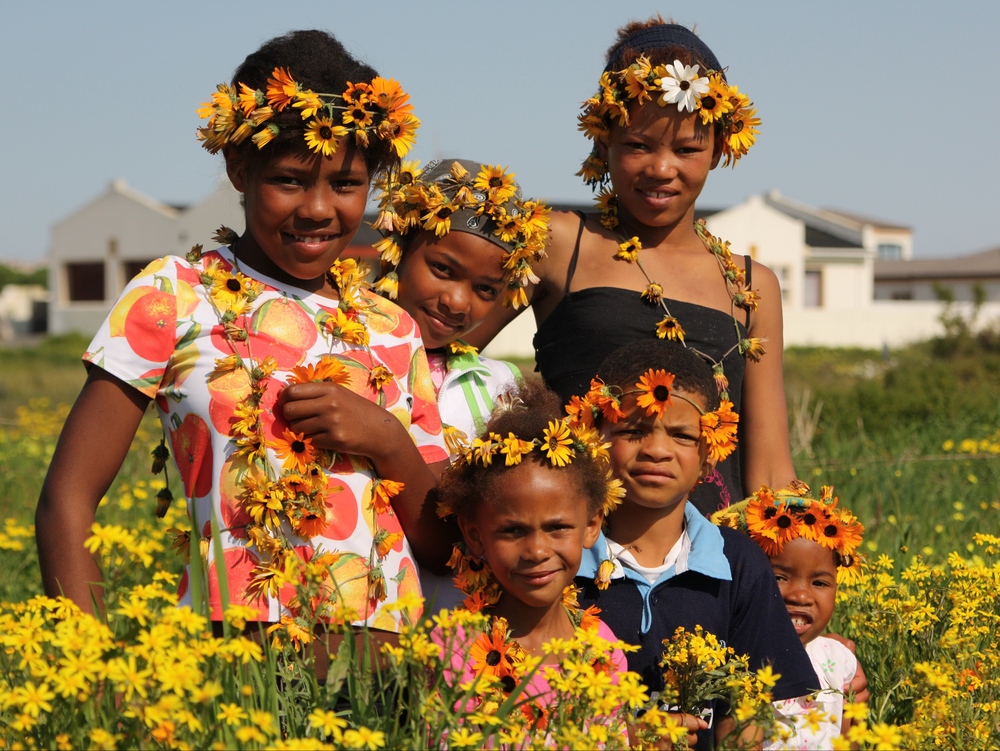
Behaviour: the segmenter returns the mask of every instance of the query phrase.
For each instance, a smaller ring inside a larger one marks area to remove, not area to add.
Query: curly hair
[[[233,74],[232,85],[237,88],[241,82],[252,88],[264,90],[275,68],[282,67],[304,88],[320,93],[339,94],[347,89],[348,83],[367,82],[379,75],[375,69],[353,57],[333,35],[321,30],[298,30],[270,39],[248,56]],[[237,146],[230,146],[234,154],[251,165],[264,163],[286,149],[301,148],[305,122],[297,109],[288,108],[282,112],[276,112],[271,120],[280,127],[280,131],[269,149],[260,150],[248,139]],[[399,161],[388,142],[375,138],[362,151],[371,177],[383,173],[398,165]]]
[[[712,411],[719,407],[719,394],[710,366],[692,350],[679,343],[667,340],[654,339],[634,342],[615,351],[604,360],[599,369],[598,377],[609,385],[616,385],[625,391],[629,390],[649,368],[665,370],[674,375],[674,388],[701,396],[704,400],[706,411]]]
[[[518,466],[507,466],[500,455],[487,467],[478,462],[472,463],[459,459],[445,472],[438,491],[440,506],[451,511],[459,518],[471,520],[476,518],[479,508],[485,503],[502,505],[510,472]],[[483,434],[493,432],[506,437],[510,432],[523,440],[541,439],[550,421],[557,421],[563,418],[563,406],[558,395],[539,382],[528,382],[520,389],[513,407],[495,411]],[[607,493],[608,479],[606,466],[586,452],[577,452],[570,464],[557,470],[566,473],[587,498],[587,512],[590,517],[601,509]],[[537,449],[523,456],[520,464],[533,463],[543,467],[552,466],[542,452]]]

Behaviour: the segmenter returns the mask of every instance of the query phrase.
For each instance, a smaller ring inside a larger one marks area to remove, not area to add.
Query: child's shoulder
[[[722,536],[726,556],[732,559],[758,564],[770,571],[770,562],[766,555],[757,543],[744,532],[727,527],[719,526],[719,531]]]
[[[413,338],[417,336],[416,324],[410,315],[394,301],[380,295],[370,288],[364,286],[357,291],[365,304],[369,329],[379,333],[398,338]]]

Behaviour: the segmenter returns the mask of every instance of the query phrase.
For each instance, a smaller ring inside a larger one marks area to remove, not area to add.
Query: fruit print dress
[[[278,394],[297,369],[333,359],[345,386],[388,409],[407,427],[426,462],[447,460],[429,367],[414,322],[401,308],[361,287],[354,290],[355,308],[346,311],[354,326],[353,337],[332,322],[345,318],[336,301],[285,285],[236,264],[229,247],[184,258],[169,256],[153,261],[129,283],[83,357],[153,399],[177,465],[192,525],[206,538],[211,536],[213,511],[218,521],[230,602],[254,607],[261,621],[276,622],[285,615],[295,587],[254,588],[253,581],[272,560],[259,540],[260,522],[248,513],[245,449],[240,450],[238,426],[252,392],[251,367],[266,363],[264,378],[258,370],[257,430],[263,435],[256,458],[274,476],[288,477],[288,459],[281,460],[275,448],[288,448],[287,421],[273,409]],[[399,630],[399,618],[384,607],[409,591],[419,593],[418,575],[408,543],[389,504],[376,502],[379,483],[367,458],[327,452],[312,480],[320,508],[308,533],[297,534],[283,510],[270,516],[271,530],[264,542],[279,538],[303,560],[330,553],[331,597],[355,616],[353,622],[393,631]],[[240,313],[228,322],[220,316],[218,283],[237,278],[254,293],[226,310]],[[208,596],[213,621],[223,618],[214,542],[207,546]],[[191,604],[188,566],[179,586],[180,604]],[[248,367],[232,367],[237,352]]]

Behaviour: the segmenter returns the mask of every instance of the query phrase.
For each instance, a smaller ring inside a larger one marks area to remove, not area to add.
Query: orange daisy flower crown
[[[403,238],[416,228],[431,231],[439,238],[452,231],[462,231],[478,235],[502,248],[504,252],[502,265],[505,285],[504,304],[517,309],[527,304],[526,285],[539,281],[532,271],[532,265],[544,258],[551,208],[542,201],[522,198],[515,176],[499,165],[489,165],[467,160],[431,161],[422,171],[414,161],[403,165],[392,181],[382,180],[378,182],[380,212],[373,226],[385,236],[376,246],[387,269],[374,288],[395,300],[398,290],[398,277],[395,270],[401,259]]]
[[[832,486],[822,486],[818,499],[808,497],[809,487],[797,480],[789,489],[777,490],[764,486],[746,500],[714,513],[711,519],[713,523],[746,532],[770,556],[780,553],[788,541],[802,537],[811,540],[835,552],[840,569],[845,569],[844,574],[858,570],[862,558],[856,552],[863,539],[864,526],[851,511],[838,505],[838,498],[834,496]],[[842,572],[838,570],[838,580],[842,579]]]
[[[638,395],[636,403],[639,408],[644,408],[646,416],[661,415],[675,397],[690,404],[700,413],[701,434],[707,445],[710,457],[718,462],[729,456],[736,448],[739,415],[733,410],[733,403],[723,399],[716,410],[707,412],[693,400],[673,389],[674,375],[662,369],[658,370],[650,368],[640,378],[632,390],[626,391],[615,385],[606,384],[599,378],[592,379],[590,389],[583,397],[573,396],[566,408],[570,424],[594,429],[598,418],[614,423],[626,415],[620,407],[625,396]]]
[[[702,70],[700,65],[685,65],[680,59],[668,64],[653,65],[645,54],[624,69],[604,72],[601,77],[598,92],[582,104],[582,112],[578,117],[580,130],[596,144],[578,173],[591,188],[606,184],[609,179],[607,164],[597,150],[596,143],[607,145],[612,125],[628,126],[630,120],[629,107],[633,102],[640,105],[655,100],[660,107],[676,107],[679,112],[697,112],[702,123],[707,125],[718,123],[721,129],[724,166],[734,165],[754,144],[760,122],[749,98],[727,82],[723,70]]]
[[[303,88],[285,68],[275,67],[265,90],[253,89],[243,83],[233,86],[224,82],[198,110],[199,116],[209,122],[196,132],[204,148],[214,154],[227,145],[237,145],[249,138],[260,150],[279,134],[281,127],[271,119],[290,106],[299,110],[304,122],[304,142],[314,153],[330,156],[336,151],[338,139],[352,133],[358,147],[366,148],[371,137],[388,142],[396,156],[403,158],[413,145],[420,120],[413,115],[409,97],[396,80],[376,77],[369,82],[349,83],[347,89],[339,94],[319,93]]]

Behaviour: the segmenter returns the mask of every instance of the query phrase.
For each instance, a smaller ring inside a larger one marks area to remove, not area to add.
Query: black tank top
[[[565,403],[573,394],[584,395],[604,359],[618,348],[632,342],[655,338],[656,326],[664,314],[661,306],[643,299],[638,291],[614,287],[594,287],[570,292],[569,288],[576,268],[584,220],[581,213],[581,224],[569,269],[563,298],[534,335],[537,368],[548,386],[558,393]],[[717,360],[736,343],[732,316],[719,310],[684,301],[668,300],[670,311],[682,324],[688,345]],[[714,473],[692,492],[690,499],[704,515],[743,499],[738,443],[737,450],[719,465]],[[740,411],[745,359],[735,349],[723,359],[724,370],[729,382],[729,395],[736,411]],[[746,288],[750,289],[752,265],[748,256],[746,260]],[[747,335],[748,313],[746,323],[737,323],[742,338]]]

